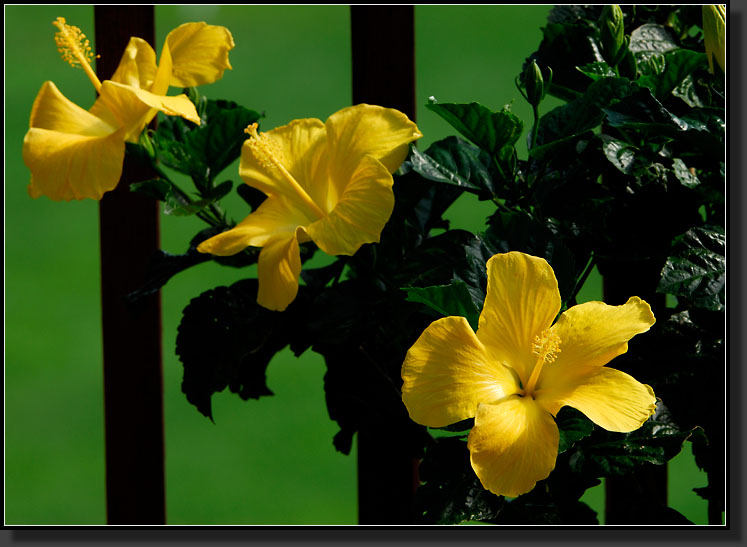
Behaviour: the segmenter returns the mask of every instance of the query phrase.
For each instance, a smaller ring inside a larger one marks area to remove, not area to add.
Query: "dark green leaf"
[[[180,192],[172,188],[165,197],[164,214],[178,216],[188,216],[199,212],[219,200],[230,192],[233,185],[232,181],[224,181],[224,182],[204,192],[204,198],[193,201],[190,201]]]
[[[613,127],[619,127],[625,129],[646,129],[653,130],[666,135],[675,137],[689,128],[688,124],[667,110],[652,94],[648,88],[641,88],[611,105],[602,109],[607,115],[607,122]]]
[[[681,159],[675,158],[673,161],[673,168],[675,175],[682,185],[688,188],[696,188],[700,183],[698,176],[692,173]]]
[[[566,406],[559,411],[556,417],[556,422],[558,426],[560,435],[558,452],[562,453],[570,448],[577,442],[589,436],[594,431],[594,424],[583,414],[575,409]]]
[[[682,99],[685,103],[691,107],[703,107],[704,104],[697,91],[692,73],[686,77],[679,85],[672,90],[673,95]]]
[[[492,254],[500,252],[518,251],[546,259],[554,271],[558,281],[560,293],[564,302],[568,300],[572,294],[580,272],[571,252],[563,241],[556,237],[550,229],[526,213],[508,213],[498,212],[490,218],[488,229],[480,236]]]
[[[706,56],[702,53],[684,49],[680,49],[668,52],[663,57],[663,69],[656,73],[642,76],[636,80],[637,84],[650,88],[658,100],[663,100],[694,71],[700,66],[706,64]]]
[[[469,140],[488,153],[493,156],[498,156],[503,148],[513,148],[523,130],[523,122],[515,115],[507,109],[494,112],[482,105],[474,102],[468,104],[438,103],[431,99],[425,106],[442,117]]]
[[[540,118],[537,141],[538,145],[545,145],[582,134],[599,126],[604,118],[603,108],[635,92],[638,86],[623,78],[604,78],[591,84],[582,97],[554,109]],[[539,151],[531,150],[532,157],[536,155]]]
[[[704,227],[691,229],[673,242],[672,254],[661,272],[661,279],[657,291],[683,297],[692,302],[695,306],[716,311],[723,309],[725,305],[725,236],[722,227]]]
[[[605,78],[617,76],[612,68],[604,61],[602,62],[596,62],[587,64],[583,66],[577,67],[579,71],[595,81]]]
[[[628,174],[633,174],[647,167],[650,163],[647,157],[640,154],[640,150],[636,147],[622,140],[615,139],[606,135],[599,136],[603,143],[602,148],[606,158],[619,170],[623,173]]]
[[[129,186],[130,191],[139,193],[158,200],[163,201],[165,200],[172,187],[170,182],[162,178],[156,178],[141,182],[133,183]]]
[[[576,18],[575,14],[567,13],[557,19],[557,22],[550,20],[548,24],[542,28],[543,38],[537,51],[528,58],[522,67],[522,75],[530,61],[535,60],[540,67],[550,67],[553,72],[553,80],[548,93],[567,101],[572,101],[585,91],[589,82],[588,78],[579,72],[576,67],[604,61],[595,37],[597,32],[595,21],[601,11],[601,6],[575,7],[588,13],[595,13],[596,17],[588,19],[584,17]]]
[[[291,336],[297,336],[301,329],[298,317],[293,310],[302,305],[295,302],[284,312],[272,312],[256,304],[258,280],[248,279],[233,284],[229,287],[222,286],[205,292],[192,300],[184,310],[176,341],[176,352],[184,366],[182,389],[188,400],[204,415],[212,419],[211,398],[213,394],[228,388],[245,400],[273,394],[266,384],[265,371],[272,357],[291,342]]]
[[[648,88],[641,88],[636,92],[603,109],[607,116],[607,122],[610,126],[639,132],[646,138],[653,136],[661,136],[671,139],[681,140],[690,148],[708,156],[717,161],[724,159],[723,140],[724,132],[719,129],[723,120],[716,109],[693,109],[686,115],[679,117],[669,111],[653,96]]]
[[[243,266],[256,263],[260,248],[250,247],[238,254],[230,257],[220,257],[197,251],[197,246],[203,241],[221,232],[220,228],[210,227],[199,232],[192,240],[188,249],[185,253],[176,255],[160,250],[152,257],[146,269],[144,282],[138,289],[128,294],[126,298],[128,302],[134,302],[145,296],[156,293],[160,289],[175,275],[198,264],[211,260],[215,260],[226,265]]]
[[[680,48],[679,47],[667,28],[661,25],[655,24],[645,24],[632,31],[629,48],[634,54],[638,63],[644,63],[650,59],[653,55],[666,53]]]
[[[467,318],[473,329],[477,331],[479,312],[475,307],[466,284],[460,280],[456,280],[447,285],[424,287],[407,287],[403,288],[407,295],[406,301],[422,303],[436,311],[443,316],[459,316]]]
[[[494,195],[493,182],[490,175],[490,167],[491,159],[487,153],[457,136],[452,136],[432,144],[425,153],[421,153],[414,147],[408,163],[411,168],[425,178],[438,182],[454,185],[483,197]]]
[[[245,138],[244,130],[246,126],[259,120],[261,115],[230,101],[218,100],[207,100],[201,125],[197,126],[184,121],[177,117],[167,117],[161,121],[155,134],[155,144],[159,160],[169,167],[192,177],[198,185],[198,190],[205,192],[210,191],[212,182],[217,175],[239,157],[241,148]]]
[[[570,458],[570,465],[575,472],[596,477],[626,475],[638,466],[645,464],[662,465],[679,453],[684,442],[692,435],[693,431],[681,431],[673,422],[666,407],[659,402],[655,413],[638,429],[629,433],[612,433],[597,429],[594,435],[575,446]]]

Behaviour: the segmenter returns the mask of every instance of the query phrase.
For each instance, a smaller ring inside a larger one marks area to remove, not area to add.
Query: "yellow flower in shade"
[[[713,62],[715,60],[725,74],[726,64],[725,58],[726,54],[726,39],[725,35],[726,25],[725,15],[726,15],[725,5],[702,5],[702,11],[704,40],[705,48],[711,72],[714,72]]]
[[[474,417],[474,425],[468,437],[471,465],[485,488],[496,494],[512,497],[528,492],[554,469],[558,451],[559,431],[553,418],[562,407],[568,405],[581,411],[596,424],[610,431],[628,432],[639,428],[655,410],[656,400],[652,389],[623,372],[605,367],[610,360],[627,351],[628,341],[635,335],[647,331],[655,321],[649,305],[637,297],[631,297],[625,305],[612,306],[599,302],[589,302],[569,308],[552,324],[562,305],[554,271],[545,260],[518,252],[494,255],[487,263],[488,283],[487,294],[476,334],[463,317],[446,317],[432,323],[408,351],[402,370],[404,402],[414,422],[431,427],[441,427]]]
[[[100,82],[90,64],[93,58],[89,42],[78,28],[67,24],[64,18],[59,18],[53,23],[59,30],[54,39],[64,60],[83,69],[93,84],[98,96],[93,106],[87,111],[65,98],[50,80],[44,83],[34,102],[30,118],[30,128],[24,139],[23,160],[32,172],[28,192],[34,198],[44,195],[56,201],[87,198],[100,199],[104,193],[114,188],[120,179],[125,150],[125,141],[136,142],[141,132],[159,111],[169,115],[179,115],[199,125],[200,120],[194,106],[185,95],[166,96],[169,86],[192,86],[216,81],[228,67],[228,52],[235,45],[228,29],[200,23],[187,23],[169,33],[161,53],[160,63],[156,64],[156,54],[148,43],[139,38],[132,37],[111,80]]]
[[[239,174],[247,184],[264,192],[268,197],[256,210],[235,227],[203,242],[197,247],[200,252],[224,256],[235,254],[250,246],[262,247],[258,261],[258,303],[268,309],[282,311],[296,298],[301,267],[299,244],[311,240],[329,255],[353,255],[363,244],[378,242],[383,228],[392,213],[394,202],[392,173],[397,170],[407,155],[410,143],[422,136],[415,124],[399,111],[374,105],[361,104],[343,109],[330,116],[325,123],[317,119],[300,119],[265,133],[258,133],[256,123],[246,129],[251,137],[243,144]]]

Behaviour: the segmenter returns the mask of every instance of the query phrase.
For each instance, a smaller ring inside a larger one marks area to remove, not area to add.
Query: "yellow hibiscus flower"
[[[723,74],[726,70],[726,39],[725,35],[726,29],[726,22],[725,18],[726,14],[725,5],[702,5],[702,15],[704,38],[704,43],[710,69],[713,74],[714,68],[713,64],[715,59]]]
[[[156,64],[156,54],[148,43],[139,38],[132,37],[111,80],[100,82],[90,64],[93,58],[89,42],[78,28],[67,24],[64,18],[59,18],[53,23],[59,30],[55,38],[64,60],[84,70],[99,95],[91,109],[87,111],[65,98],[51,81],[44,83],[34,102],[30,118],[30,128],[24,139],[23,160],[32,172],[28,192],[34,198],[44,195],[56,201],[87,198],[100,199],[104,193],[116,187],[121,175],[126,142],[136,142],[141,132],[159,111],[169,115],[179,115],[199,125],[200,120],[194,106],[185,95],[166,96],[169,86],[193,86],[212,82],[222,77],[224,70],[229,68],[228,51],[234,47],[233,38],[227,29],[200,23],[187,23],[169,33],[161,53],[160,63]]]
[[[239,174],[247,184],[264,192],[268,197],[256,210],[235,227],[198,245],[199,252],[224,256],[236,254],[249,246],[262,247],[258,261],[258,303],[268,309],[282,311],[296,298],[301,267],[299,244],[311,240],[329,255],[353,255],[363,244],[378,242],[383,228],[392,213],[394,202],[392,173],[397,170],[407,155],[410,143],[422,136],[416,125],[398,110],[373,105],[361,104],[343,109],[330,116],[325,123],[317,119],[298,119],[287,125],[259,134],[255,123],[246,130],[252,136],[243,144]]]
[[[646,332],[655,321],[649,305],[637,297],[631,297],[625,305],[612,306],[599,302],[589,302],[569,308],[552,324],[562,305],[553,268],[543,259],[517,252],[492,256],[487,263],[488,283],[487,294],[476,334],[463,317],[446,317],[432,323],[409,350],[402,368],[403,400],[414,422],[431,427],[443,427],[474,416],[475,422],[468,438],[471,465],[485,488],[496,494],[512,497],[528,492],[554,469],[558,451],[559,431],[553,418],[565,404],[578,409],[599,426],[610,431],[629,432],[639,428],[655,410],[656,400],[652,389],[623,372],[605,367],[610,360],[627,351],[628,342],[634,335]]]

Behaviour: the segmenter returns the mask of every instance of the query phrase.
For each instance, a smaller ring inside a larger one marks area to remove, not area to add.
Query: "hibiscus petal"
[[[178,87],[192,87],[214,82],[222,78],[224,71],[232,68],[228,60],[229,52],[235,45],[232,35],[226,27],[209,25],[204,22],[184,24],[169,32],[163,49],[169,49],[173,62],[171,74],[170,85]]]
[[[97,116],[85,110],[66,98],[51,81],[47,81],[42,86],[35,99],[30,117],[30,127],[50,130],[59,132],[84,136],[107,136],[113,133],[119,126],[109,124]]]
[[[430,324],[413,346],[409,349],[402,367],[402,397],[413,421],[431,427],[442,427],[475,416],[480,402],[494,402],[517,392],[517,384],[510,370],[491,359],[482,343],[478,340],[468,322],[462,317],[445,317]]]
[[[562,314],[551,330],[560,337],[560,352],[552,366],[560,374],[564,374],[565,368],[577,366],[603,366],[615,357],[626,352],[628,347],[628,341],[636,335],[648,331],[655,321],[651,308],[646,302],[637,297],[631,297],[625,305],[613,306],[600,302],[588,302],[572,307]]]
[[[157,69],[156,56],[155,52],[148,42],[138,37],[132,37],[126,47],[119,64],[115,72],[110,79],[115,82],[136,87],[143,89],[149,89],[155,79]]]
[[[481,404],[478,408],[474,426],[469,434],[468,443],[472,467],[485,488],[498,495],[515,497],[530,491],[538,481],[547,478],[555,466],[559,440],[558,428],[551,416],[531,398],[515,395],[494,404]]]
[[[656,406],[656,398],[651,387],[636,380],[626,373],[611,368],[591,366],[593,367],[579,367],[569,370],[552,372],[542,385],[535,393],[536,401],[552,414],[556,414],[561,407],[567,405],[580,410],[596,424],[610,431],[621,432],[629,432],[637,429],[654,413]],[[546,367],[548,374],[554,369],[552,364]]]
[[[535,337],[550,327],[561,306],[561,300],[557,281],[551,267],[544,259],[517,252],[494,255],[487,261],[488,282],[487,293],[476,336],[495,354],[496,358],[508,364],[516,370],[525,387],[537,358],[531,353]]]
[[[153,117],[157,110],[173,116],[178,115],[199,125],[200,119],[195,107],[186,95],[172,96],[159,95],[144,90],[110,81],[104,81],[100,90],[100,96],[91,112],[103,107],[109,110],[122,126],[127,127],[127,140],[136,140],[145,126]]]
[[[371,156],[381,161],[391,174],[398,169],[407,155],[410,143],[422,137],[422,134],[414,123],[404,114],[397,110],[374,105],[361,104],[343,109],[330,116],[326,122],[331,177],[341,195],[356,169],[358,164],[364,156]]]
[[[350,181],[334,209],[327,215],[307,227],[307,231],[312,240],[326,253],[332,255],[353,255],[363,244],[378,242],[382,231],[394,208],[393,180],[392,176],[384,165],[372,157],[363,157],[360,161]]]
[[[298,292],[298,281],[301,270],[301,265],[298,236],[302,234],[303,229],[299,227],[291,236],[276,236],[267,241],[260,252],[258,263],[258,277],[259,285],[257,302],[262,306],[271,310],[282,311],[294,300]]]
[[[302,212],[295,208],[291,202],[282,196],[270,196],[252,213],[235,227],[202,242],[196,249],[200,252],[221,256],[230,256],[242,251],[247,247],[252,246],[260,247],[266,244],[269,239],[282,234],[289,235],[295,233],[297,227],[311,222]]]
[[[99,200],[105,192],[116,187],[121,175],[125,149],[124,135],[122,129],[102,137],[85,136],[31,127],[24,138],[23,151],[23,160],[31,171],[31,181],[27,191],[34,198],[44,195],[55,201],[89,198]]]
[[[103,193],[116,187],[121,175],[125,148],[124,133],[66,99],[52,82],[46,82],[42,87],[33,105],[30,120],[31,127],[24,138],[23,151],[24,162],[31,171],[31,182],[28,188],[29,194],[34,198],[44,195],[56,201],[88,198],[100,199]]]

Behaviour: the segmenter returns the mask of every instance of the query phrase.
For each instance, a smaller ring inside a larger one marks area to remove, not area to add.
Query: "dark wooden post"
[[[122,177],[116,189],[105,194],[100,203],[100,226],[106,462],[107,516],[108,524],[165,524],[165,486],[164,465],[160,293],[144,299],[132,307],[122,298],[141,283],[147,263],[159,247],[158,203],[129,191],[129,183],[148,178],[142,167],[125,161]],[[103,81],[113,74],[131,36],[138,36],[154,44],[154,6],[94,6],[98,77]]]
[[[414,121],[415,117],[414,24],[414,6],[351,6],[353,104],[367,103],[398,109]],[[406,431],[384,423],[368,425],[358,432],[358,480],[359,524],[406,524],[412,522],[412,501],[417,481],[417,461],[402,450],[409,445]]]
[[[606,478],[605,497],[605,524],[660,524],[659,515],[648,514],[639,500],[650,500],[653,505],[667,506],[667,466],[643,467],[624,477],[610,477]],[[600,264],[599,269],[603,276],[603,290],[605,303],[612,305],[624,304],[630,296],[638,296],[650,304],[655,316],[665,305],[665,296],[655,292],[662,266],[650,261]]]

